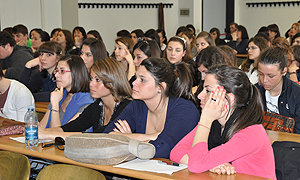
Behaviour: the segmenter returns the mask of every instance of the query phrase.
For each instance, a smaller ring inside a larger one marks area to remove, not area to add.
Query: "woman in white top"
[[[6,118],[13,119],[19,121],[24,122],[24,116],[27,111],[28,106],[30,105],[34,105],[34,99],[30,91],[26,86],[15,80],[6,79],[0,66],[0,116]]]
[[[248,50],[248,55],[247,59],[243,62],[239,68],[244,71],[247,75],[249,79],[252,84],[256,84],[257,83],[259,79],[257,71],[258,59],[261,52],[268,47],[268,43],[264,38],[260,37],[254,37],[249,40],[248,45],[247,52]]]

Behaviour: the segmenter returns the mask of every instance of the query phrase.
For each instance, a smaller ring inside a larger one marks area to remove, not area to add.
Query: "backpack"
[[[275,167],[277,180],[300,180],[300,143],[296,142],[286,141],[275,141],[272,145],[274,153],[275,161]]]

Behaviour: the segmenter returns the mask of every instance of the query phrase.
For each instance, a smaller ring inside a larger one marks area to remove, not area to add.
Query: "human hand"
[[[295,72],[300,68],[295,64],[290,64],[292,65],[288,66],[288,72],[291,72],[289,73],[294,72]]]
[[[131,54],[127,48],[125,48],[126,54],[126,55],[122,58],[128,62],[128,64],[133,64],[133,59]]]
[[[228,101],[225,99],[226,91],[223,86],[219,87],[219,85],[214,92],[213,90],[209,97],[202,110],[201,119],[201,121],[205,120],[211,123],[215,120],[221,118],[225,116],[228,111]]]
[[[233,42],[234,41],[238,40],[237,39],[237,31],[236,31],[231,34]]]
[[[22,46],[26,46],[28,44],[25,44],[25,40],[22,40],[18,42],[15,44]]]
[[[51,104],[53,109],[59,108],[58,105],[61,100],[63,96],[63,88],[61,85],[60,89],[58,88],[56,88],[53,92],[52,90],[50,98]]]
[[[211,172],[219,174],[224,174],[231,175],[236,173],[235,168],[234,166],[229,163],[225,163],[220,165],[219,165],[209,170]]]
[[[31,68],[37,66],[39,66],[41,69],[41,64],[38,56],[37,58],[35,58],[27,62],[25,65],[26,68]]]
[[[128,133],[132,133],[131,129],[129,125],[126,120],[120,120],[120,119],[116,121],[118,122],[115,122],[115,126],[118,127],[113,129],[115,131],[113,132]]]

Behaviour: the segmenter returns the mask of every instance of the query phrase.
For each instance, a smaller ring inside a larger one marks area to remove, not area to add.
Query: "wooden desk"
[[[141,171],[129,170],[131,169],[116,168],[112,166],[108,166],[91,164],[82,163],[74,161],[65,157],[63,151],[55,148],[54,146],[43,149],[40,144],[36,147],[28,148],[22,143],[17,142],[8,138],[11,136],[4,136],[0,138],[0,149],[10,151],[41,158],[67,163],[103,171],[141,179],[157,179],[166,180],[175,179],[182,180],[194,180],[198,179],[209,180],[245,180],[249,179],[254,180],[264,180],[268,178],[264,178],[240,173],[238,173],[235,175],[220,175],[208,172],[196,174],[190,172],[186,169],[182,170],[171,175],[155,173]],[[10,137],[18,137],[22,135],[13,135]]]
[[[292,141],[300,143],[300,134],[288,133],[275,131],[267,130],[266,131],[270,139],[271,143],[273,143],[275,141]]]
[[[46,112],[48,108],[49,102],[35,102],[35,111],[38,112],[42,113],[46,113]]]

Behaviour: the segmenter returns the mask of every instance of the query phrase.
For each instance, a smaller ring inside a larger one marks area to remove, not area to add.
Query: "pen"
[[[158,161],[159,164],[169,165],[176,166],[181,166],[181,164],[179,163],[174,162],[170,161]]]

